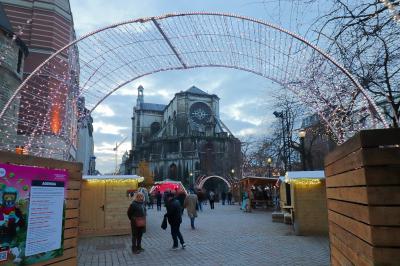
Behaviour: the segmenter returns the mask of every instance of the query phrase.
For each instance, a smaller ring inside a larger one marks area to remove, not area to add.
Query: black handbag
[[[167,229],[167,218],[168,217],[164,216],[161,226],[162,229],[165,230]]]

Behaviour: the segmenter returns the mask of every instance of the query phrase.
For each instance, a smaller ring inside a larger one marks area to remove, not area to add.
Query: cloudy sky
[[[131,147],[131,125],[132,109],[136,102],[137,87],[143,84],[145,102],[167,104],[173,97],[176,92],[187,89],[193,85],[209,93],[217,94],[220,98],[220,113],[222,120],[238,138],[250,135],[265,135],[274,119],[271,99],[267,96],[274,90],[279,90],[279,86],[256,75],[235,70],[213,69],[192,69],[192,70],[164,72],[145,77],[136,81],[114,93],[98,106],[93,114],[94,122],[94,128],[95,152],[97,168],[102,173],[112,172],[115,167],[113,146],[128,136],[127,140],[119,148],[118,158]],[[277,24],[293,31],[306,34],[307,27],[303,27],[305,10],[299,10],[296,0],[287,1],[271,0],[267,1],[247,0],[147,0],[143,1],[133,0],[71,0],[71,6],[73,14],[75,27],[78,37],[86,33],[107,25],[128,19],[160,15],[168,13],[198,11],[206,11],[232,13],[259,19]]]

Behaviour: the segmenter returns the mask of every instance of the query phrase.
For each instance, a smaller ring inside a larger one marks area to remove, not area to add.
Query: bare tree
[[[317,41],[324,47],[326,42],[328,45],[328,52],[340,60],[345,67],[358,79],[363,87],[371,93],[379,106],[381,106],[392,127],[399,127],[400,106],[400,25],[398,21],[400,4],[400,0],[362,0],[358,1],[348,0],[330,0],[332,5],[330,11],[319,18],[312,27],[317,34]]]

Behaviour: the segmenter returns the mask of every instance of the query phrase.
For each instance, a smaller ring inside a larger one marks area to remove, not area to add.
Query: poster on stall
[[[63,225],[65,213],[65,196],[67,185],[68,171],[60,169],[50,169],[39,167],[26,166],[0,163],[0,265],[28,265],[48,260],[63,255]]]

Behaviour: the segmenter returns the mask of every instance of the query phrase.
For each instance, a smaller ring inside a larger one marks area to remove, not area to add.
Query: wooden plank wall
[[[325,172],[326,178],[328,215],[332,265],[400,265],[400,145],[400,129],[383,129],[362,131],[351,139],[337,148],[325,158]]]
[[[326,197],[325,180],[321,180],[321,184],[310,184],[310,185],[298,183],[291,184],[293,193],[292,199],[294,208],[294,221],[296,224],[295,228],[298,235],[328,235],[328,219]]]
[[[127,190],[137,189],[137,182],[121,182],[99,183],[90,183],[86,181],[82,181],[82,196],[85,200],[81,205],[81,211],[85,214],[80,217],[79,237],[118,235],[131,234],[130,222],[127,216],[127,210],[133,199],[127,196]],[[102,224],[97,221],[102,218]],[[104,195],[99,195],[101,193]]]
[[[63,256],[44,262],[33,265],[37,266],[47,265],[60,266],[68,266],[77,265],[78,230],[79,220],[80,193],[82,174],[82,164],[45,158],[41,158],[27,155],[18,155],[13,153],[0,151],[0,162],[21,165],[44,167],[54,169],[67,169],[69,173],[69,178],[66,199],[66,218],[64,226],[64,243],[63,241],[64,249]]]

